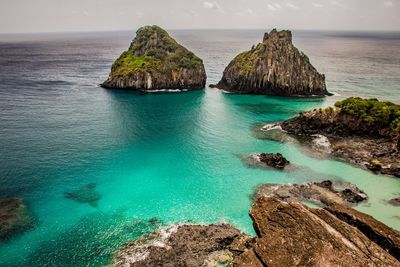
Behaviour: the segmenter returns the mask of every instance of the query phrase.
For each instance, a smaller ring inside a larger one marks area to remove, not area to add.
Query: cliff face
[[[118,88],[142,90],[173,89],[200,89],[205,87],[206,79],[206,74],[202,60],[190,51],[179,44],[164,30],[157,26],[147,26],[139,29],[128,50],[122,53],[120,57],[112,64],[111,72],[108,78],[101,86],[107,88]]]
[[[226,68],[224,72],[221,80],[215,87],[238,93],[261,94],[291,96],[329,95],[326,89],[325,80],[325,76],[317,71],[311,64],[307,56],[296,48],[292,43],[292,35],[290,31],[276,31],[275,29],[268,33],[264,34],[263,42],[254,47],[250,50],[240,54],[233,59]]]

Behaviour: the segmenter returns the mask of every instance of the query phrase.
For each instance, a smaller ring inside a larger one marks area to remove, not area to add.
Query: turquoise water
[[[319,33],[299,33],[298,46],[309,54],[312,62],[327,75],[328,89],[339,94],[325,99],[287,98],[225,94],[215,89],[178,93],[143,94],[135,92],[105,90],[95,85],[106,78],[111,61],[126,47],[132,37],[130,33],[97,33],[84,35],[4,36],[0,46],[1,79],[0,148],[0,196],[19,196],[27,200],[38,222],[35,228],[0,245],[0,266],[97,266],[107,263],[114,251],[125,242],[155,229],[152,219],[157,218],[163,224],[188,221],[209,223],[228,222],[248,233],[253,233],[248,212],[251,205],[250,196],[259,183],[297,183],[327,179],[338,179],[355,183],[369,195],[369,201],[356,208],[400,230],[399,208],[386,205],[384,201],[399,195],[400,180],[374,174],[338,161],[314,158],[308,155],[301,146],[291,142],[281,143],[263,139],[257,130],[265,123],[283,120],[294,116],[300,111],[327,105],[350,94],[365,96],[374,96],[399,102],[399,56],[391,53],[400,49],[400,37],[383,35],[362,37],[330,35]],[[204,58],[210,84],[218,80],[225,65],[234,54],[249,47],[263,35],[258,31],[228,31],[196,32],[176,31],[174,36]],[[280,152],[298,167],[295,171],[285,172],[247,167],[240,158],[257,152]],[[95,190],[101,194],[97,207],[65,198],[63,193],[76,190],[89,183],[97,183]],[[378,90],[375,84],[377,79],[382,81]]]

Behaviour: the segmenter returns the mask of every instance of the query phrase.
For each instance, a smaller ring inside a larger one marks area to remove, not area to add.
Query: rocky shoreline
[[[227,224],[208,225],[188,224],[172,225],[141,239],[132,242],[118,251],[112,264],[114,266],[246,266],[254,267],[275,266],[400,266],[400,234],[396,231],[367,215],[350,208],[345,194],[331,191],[333,187],[331,182],[324,182],[313,186],[319,187],[321,192],[329,192],[333,194],[322,195],[315,194],[323,208],[310,208],[299,202],[298,197],[286,198],[278,197],[276,191],[268,192],[264,189],[278,186],[265,184],[258,189],[253,205],[249,214],[252,219],[256,237],[249,236]],[[299,190],[303,185],[279,185],[289,190]],[[312,196],[303,189],[303,197]],[[326,201],[320,200],[327,197]],[[297,194],[293,191],[293,197]]]
[[[400,177],[400,149],[398,145],[400,140],[400,136],[396,131],[398,120],[396,116],[400,116],[400,107],[390,102],[380,102],[374,99],[370,100],[357,98],[350,98],[335,104],[337,108],[317,109],[307,112],[303,112],[298,116],[292,119],[285,121],[280,124],[281,128],[287,133],[298,138],[313,137],[316,135],[324,136],[330,144],[330,154],[335,157],[342,158],[350,163],[366,168],[376,173]],[[381,115],[390,118],[385,121],[379,116],[380,112],[387,112],[389,108],[393,109],[392,113],[396,115]],[[360,106],[363,107],[367,106],[366,111],[362,111],[362,115],[357,114],[355,110],[360,113]]]

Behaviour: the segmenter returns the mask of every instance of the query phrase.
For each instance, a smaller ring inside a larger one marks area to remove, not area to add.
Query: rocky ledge
[[[340,204],[334,203],[322,209],[316,209],[310,208],[296,201],[287,202],[276,198],[261,195],[255,200],[250,214],[256,234],[256,238],[245,235],[231,226],[225,224],[217,225],[182,225],[174,226],[164,229],[150,237],[129,244],[119,251],[114,262],[114,266],[241,266],[249,267],[276,266],[322,266],[326,267],[335,266],[400,266],[400,237],[399,233],[376,220],[372,217]]]
[[[9,198],[5,199],[0,199],[0,240],[8,240],[13,236],[30,228],[34,226],[34,221],[31,216],[25,203],[22,199],[16,198]]]
[[[206,79],[205,69],[202,60],[193,53],[178,43],[164,30],[157,26],[147,26],[139,29],[128,50],[122,53],[120,57],[113,64],[108,78],[101,86],[107,88],[113,88],[132,89],[144,91],[161,90],[181,90],[200,89],[205,87]]]
[[[292,35],[290,31],[278,31],[274,29],[269,33],[265,33],[262,43],[252,47],[252,49],[236,56],[229,64],[224,71],[221,81],[218,84],[210,86],[237,93],[260,94],[288,96],[317,96],[329,95],[325,83],[325,76],[317,71],[310,62],[308,57],[304,53],[299,51],[292,43]]]
[[[325,206],[337,203],[344,205],[354,205],[367,200],[367,196],[364,192],[354,185],[346,182],[326,180],[321,182],[314,182],[302,184],[293,184],[289,185],[285,184],[269,184],[261,185],[257,188],[256,197],[264,196],[273,197],[280,200],[289,202],[292,201],[308,201],[320,206]]]
[[[330,144],[330,150],[333,155],[343,158],[351,163],[365,167],[377,173],[392,175],[400,177],[400,106],[390,102],[382,102],[375,99],[363,99],[357,98],[349,98],[335,103],[335,107],[331,107],[324,109],[318,109],[311,111],[302,113],[297,117],[281,123],[281,128],[288,133],[299,137],[321,135],[326,136]]]

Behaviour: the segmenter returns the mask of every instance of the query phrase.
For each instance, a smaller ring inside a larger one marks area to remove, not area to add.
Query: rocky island
[[[178,43],[164,30],[157,26],[146,26],[139,29],[128,50],[122,53],[112,66],[111,71],[107,80],[101,84],[102,87],[109,88],[131,89],[143,91],[162,90],[180,90],[201,89],[205,87],[206,79],[205,69],[202,60],[193,53]]]
[[[299,202],[295,192],[303,191],[302,197],[308,198],[309,194],[301,189],[303,185],[285,186],[288,191],[295,190],[292,198],[277,197],[276,190],[264,190],[273,188],[277,185],[263,185],[258,189],[250,215],[256,235],[255,237],[245,235],[230,225],[224,224],[209,225],[185,224],[173,225],[127,245],[117,252],[113,264],[115,266],[241,266],[251,267],[274,266],[375,266],[400,266],[400,234],[372,217],[357,211],[347,206],[349,202],[347,196],[341,191],[334,190],[332,182],[324,182],[305,185],[306,190],[314,190],[312,196],[325,199],[322,203],[323,207],[318,209],[310,208]]]
[[[310,111],[301,113],[299,116],[281,123],[282,129],[288,133],[302,138],[320,135],[326,136],[330,144],[331,153],[335,156],[342,158],[354,164],[365,167],[375,172],[400,177],[400,106],[390,102],[382,102],[375,99],[364,99],[356,97],[352,97],[341,101],[336,102],[334,107],[330,107],[325,109],[317,109]]]
[[[308,57],[304,53],[299,51],[292,43],[292,33],[286,30],[280,31],[274,29],[269,33],[265,33],[262,43],[255,46],[250,50],[239,54],[231,61],[224,71],[222,79],[215,85],[210,85],[227,91],[238,93],[275,95],[284,96],[320,96],[329,95],[325,82],[325,76],[317,71],[310,62]]]

